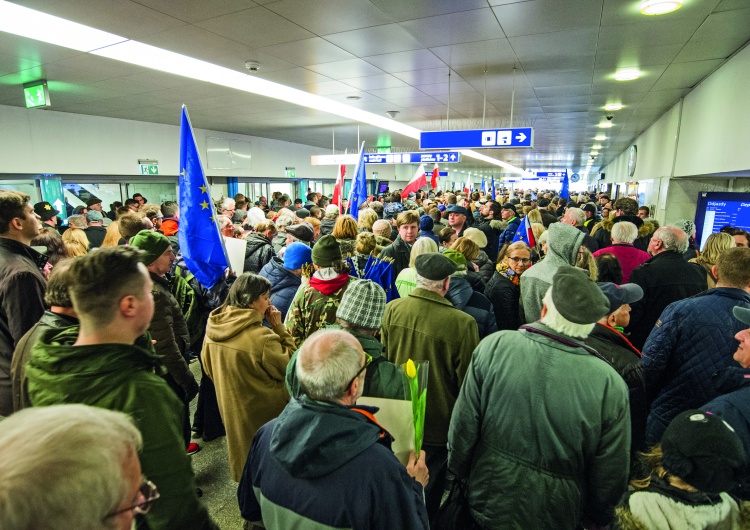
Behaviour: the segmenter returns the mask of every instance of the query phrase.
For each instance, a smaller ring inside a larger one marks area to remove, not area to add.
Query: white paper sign
[[[414,425],[411,401],[369,397],[361,397],[357,400],[357,404],[378,407],[379,411],[375,415],[377,422],[395,438],[391,448],[399,461],[406,467],[410,453],[414,448]]]
[[[229,238],[224,238],[224,240],[228,256],[231,270],[235,272],[237,276],[241,275],[244,271],[244,261],[247,241],[243,239]]]

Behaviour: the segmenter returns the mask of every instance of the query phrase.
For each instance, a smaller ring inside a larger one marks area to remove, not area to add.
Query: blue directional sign
[[[429,132],[420,132],[420,149],[445,149],[468,148],[533,148],[533,128],[529,127],[521,128],[495,129],[460,130]]]
[[[540,172],[539,171],[535,173],[537,177],[556,178],[564,178],[566,171]]]
[[[440,152],[422,152],[400,153],[382,153],[364,154],[365,164],[409,164],[432,163],[460,163],[460,153],[456,151],[442,151]]]

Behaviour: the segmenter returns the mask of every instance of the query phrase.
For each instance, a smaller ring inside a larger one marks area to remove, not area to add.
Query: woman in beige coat
[[[212,312],[209,319],[201,357],[205,372],[214,381],[220,411],[226,428],[229,465],[232,479],[239,482],[252,441],[257,430],[263,425],[280,414],[289,399],[284,380],[286,367],[294,350],[294,342],[281,321],[281,314],[270,302],[270,281],[253,273],[245,273],[234,282],[223,305]],[[264,317],[272,329],[262,325]]]

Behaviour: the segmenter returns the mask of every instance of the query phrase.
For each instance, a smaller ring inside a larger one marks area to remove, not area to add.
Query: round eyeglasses
[[[140,502],[107,515],[107,518],[113,517],[129,511],[133,511],[137,514],[144,514],[148,513],[154,501],[160,498],[160,494],[155,484],[149,480],[144,480],[139,488],[139,494],[144,499]]]

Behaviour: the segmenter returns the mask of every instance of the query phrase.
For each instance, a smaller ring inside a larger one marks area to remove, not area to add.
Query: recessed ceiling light
[[[352,95],[346,97],[347,100],[360,100],[361,98],[360,96]]]
[[[618,111],[622,109],[623,105],[620,103],[611,103],[613,104],[608,104],[604,106],[604,110],[607,111]]]
[[[616,71],[614,78],[619,81],[626,81],[638,79],[641,75],[641,71],[637,68],[633,67],[634,68],[621,68]]]
[[[604,135],[600,134],[596,136],[595,135],[594,140],[599,141],[603,141],[607,139],[608,138]]]
[[[645,15],[660,15],[672,12],[682,7],[682,0],[642,0],[641,5],[641,13]]]
[[[600,122],[597,126],[600,128],[609,128],[613,127],[614,124],[610,121],[603,121],[605,122]]]
[[[592,149],[595,150],[599,150],[603,147],[601,145],[597,144],[596,144],[592,146]]]

